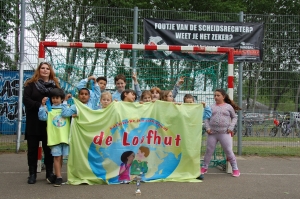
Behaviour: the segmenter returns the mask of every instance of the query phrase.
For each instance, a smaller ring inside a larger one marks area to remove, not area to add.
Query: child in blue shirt
[[[202,117],[203,121],[210,118],[212,114],[212,111],[210,107],[208,105],[207,107],[205,102],[201,102],[204,108],[203,119]],[[194,97],[190,94],[185,94],[184,98],[183,99],[184,103],[195,103],[194,101]],[[198,180],[203,180],[203,178],[204,178],[202,173],[201,172],[200,176],[197,177]],[[202,133],[203,135],[203,132]]]
[[[112,94],[112,99],[115,101],[121,101],[121,93],[125,90],[126,82],[126,77],[122,74],[117,75],[114,79],[115,85],[117,90]]]
[[[110,92],[106,91],[104,92],[103,92],[100,99],[101,107],[102,109],[108,107],[112,102],[112,96]]]
[[[94,110],[100,109],[99,108],[99,101],[101,94],[100,87],[101,85],[101,89],[105,90],[106,85],[107,81],[107,79],[105,83],[105,77],[100,77],[96,79],[94,76],[91,76],[87,78],[80,81],[76,86],[78,90],[81,90],[82,88],[86,88],[86,84],[91,80],[93,80],[93,86],[92,84],[93,90],[89,90],[90,96],[88,103],[87,103],[89,107],[90,107]]]
[[[203,121],[210,118],[212,114],[212,111],[210,107],[208,105],[207,107],[205,102],[201,102],[204,108],[203,119]],[[194,101],[194,97],[190,94],[185,94],[184,98],[183,99],[184,103],[195,103]]]
[[[61,168],[63,159],[63,156],[67,156],[69,151],[69,141],[70,123],[69,118],[65,118],[61,116],[62,107],[67,106],[62,103],[65,98],[65,95],[63,90],[59,88],[55,88],[50,91],[50,94],[52,105],[51,107],[46,108],[46,103],[47,99],[45,96],[42,100],[42,104],[39,109],[38,116],[41,121],[47,121],[47,135],[48,141],[47,145],[51,147],[51,152],[54,158],[54,163],[55,175],[47,178],[48,183],[54,183],[54,186],[57,187],[61,186],[62,182]]]
[[[79,101],[86,105],[87,106],[91,109],[93,110],[93,106],[94,108],[95,104],[90,104],[88,103],[90,98],[90,93],[89,89],[85,88],[83,88],[79,90],[79,94],[78,97]],[[62,107],[62,111],[61,115],[64,117],[71,117],[69,116],[75,117],[77,114],[77,109],[75,105],[76,104],[74,104],[69,107],[65,106]]]

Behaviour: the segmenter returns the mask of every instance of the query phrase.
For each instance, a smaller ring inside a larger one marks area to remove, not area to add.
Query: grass
[[[297,142],[299,141],[300,143],[300,138],[298,137],[293,137],[295,138],[291,137],[258,137],[254,136],[250,137],[246,137],[242,136],[242,141],[258,141],[275,142]],[[236,142],[238,141],[238,137],[236,135],[233,137],[233,141]],[[202,139],[202,141],[206,141],[207,137],[208,136],[203,136]]]
[[[16,143],[6,143],[8,142],[2,143],[0,141],[0,153],[9,153],[16,152]],[[26,143],[21,143],[20,145],[19,152],[25,152],[27,150],[27,146]]]
[[[268,147],[264,147],[258,146],[260,147],[254,146],[246,146],[242,148],[242,155],[253,155],[265,157],[270,156],[295,156],[299,157],[300,155],[300,148],[298,147],[286,147],[280,146]],[[234,147],[234,151],[237,151],[237,147]]]
[[[242,137],[242,145],[241,152],[242,150],[242,155],[253,155],[265,157],[268,156],[295,156],[300,157],[300,138],[284,137]],[[203,156],[205,152],[206,148],[206,141],[207,137],[203,135],[202,140],[201,155]],[[236,154],[238,150],[236,145],[238,140],[237,136],[234,136],[233,139],[234,145],[233,149]],[[217,144],[216,151],[217,155],[222,155],[223,151],[221,148],[220,144]],[[266,143],[261,143],[261,142],[265,142]]]
[[[300,146],[298,147],[290,147],[276,146],[272,147],[268,146],[244,146],[246,147],[242,147],[242,155],[252,155],[264,157],[273,156],[280,156],[278,157],[285,156],[296,157],[300,157]],[[215,151],[216,155],[216,156],[221,157],[219,156],[224,156],[223,151],[219,145],[218,145]],[[206,148],[207,147],[203,146],[201,148],[201,156],[205,156],[204,155]],[[235,154],[237,154],[237,147],[233,147]]]

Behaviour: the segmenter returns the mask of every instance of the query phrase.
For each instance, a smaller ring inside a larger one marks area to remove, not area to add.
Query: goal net
[[[142,90],[148,90],[153,87],[158,87],[162,90],[172,90],[174,86],[180,77],[185,77],[184,81],[178,94],[175,99],[178,102],[182,102],[185,94],[192,94],[198,102],[204,101],[208,104],[213,103],[213,91],[217,88],[222,88],[228,91],[229,96],[233,99],[233,49],[222,47],[173,46],[161,45],[125,44],[99,43],[64,42],[40,42],[39,49],[39,62],[46,61],[52,64],[56,74],[60,80],[62,88],[71,93],[76,94],[77,90],[75,86],[79,81],[92,75],[97,77],[104,76],[108,79],[107,90],[115,90],[114,77],[118,74],[124,74],[127,79],[127,88],[132,88],[132,83],[131,79],[132,73],[137,73],[138,81]],[[171,60],[152,58],[148,54],[146,59],[144,56],[144,51],[161,51],[166,53],[179,52],[188,54],[191,53],[220,53],[228,56],[228,63],[223,62],[196,60],[185,59]]]

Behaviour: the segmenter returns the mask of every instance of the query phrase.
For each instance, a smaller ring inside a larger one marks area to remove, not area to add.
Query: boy
[[[46,109],[46,105],[47,97],[43,98],[41,107],[39,109],[38,115],[39,119],[43,121],[47,121],[47,135],[48,141],[47,145],[51,147],[51,152],[54,158],[54,163],[55,175],[47,178],[48,183],[54,183],[54,186],[57,187],[61,186],[62,182],[61,167],[62,167],[63,157],[68,155],[69,147],[69,142],[70,122],[69,118],[65,118],[61,116],[62,107],[67,105],[62,104],[63,100],[65,99],[65,95],[63,90],[59,88],[55,88],[50,91],[50,95],[52,103],[52,106]]]
[[[117,101],[121,101],[121,93],[125,90],[126,82],[126,77],[122,74],[117,75],[114,79],[114,80],[116,87],[117,90],[113,93],[112,98],[112,99]]]
[[[203,117],[203,121],[211,117],[212,113],[212,111],[210,107],[208,105],[207,107],[205,102],[201,102],[202,106],[203,104],[204,112]],[[183,99],[184,103],[195,103],[194,101],[194,97],[190,94],[185,94],[184,98]]]
[[[128,89],[124,90],[121,94],[121,100],[127,102],[135,102],[137,98],[137,96],[135,92],[136,91],[134,91],[131,89]]]
[[[98,77],[96,80],[96,81],[98,84],[100,88],[101,92],[101,93],[105,92],[106,87],[107,83],[107,78],[105,77]]]
[[[79,101],[86,105],[87,106],[91,109],[93,110],[93,105],[92,105],[88,103],[90,98],[90,92],[87,88],[83,88],[79,90],[79,94],[78,97]],[[65,106],[62,107],[62,114],[61,112],[62,117],[68,117],[73,116],[74,118],[77,114],[77,109],[75,105],[76,104],[74,104],[69,107]]]
[[[84,79],[79,82],[76,87],[77,87],[78,90],[81,90],[82,88],[86,88],[86,84],[91,80],[93,80],[94,86],[93,84],[94,89],[93,90],[89,90],[90,94],[90,97],[88,103],[90,107],[92,107],[93,110],[95,110],[99,109],[99,101],[101,94],[100,87],[103,91],[105,90],[107,81],[105,77],[98,77],[97,80],[94,76],[90,76],[90,77]]]

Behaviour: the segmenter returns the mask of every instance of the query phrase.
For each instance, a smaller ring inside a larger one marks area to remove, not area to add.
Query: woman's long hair
[[[43,64],[45,64],[49,67],[50,71],[49,80],[53,80],[54,81],[56,86],[59,88],[60,88],[60,87],[59,83],[58,78],[55,77],[55,74],[53,69],[50,63],[46,62],[41,62],[38,66],[33,75],[30,79],[25,82],[25,86],[29,85],[28,84],[33,82],[37,82],[40,77],[40,69]]]

